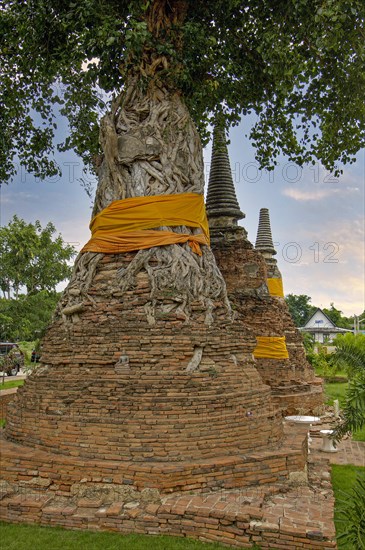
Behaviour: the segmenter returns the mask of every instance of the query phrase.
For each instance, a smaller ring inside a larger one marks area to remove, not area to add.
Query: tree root
[[[225,282],[215,262],[213,254],[209,248],[204,247],[202,257],[193,253],[187,244],[180,245],[174,244],[169,246],[157,247],[146,250],[140,250],[126,268],[118,270],[117,277],[121,290],[125,292],[134,287],[137,274],[143,270],[148,274],[151,289],[150,294],[150,302],[145,312],[151,324],[158,313],[166,314],[173,311],[187,322],[191,315],[191,306],[193,302],[199,302],[206,311],[205,324],[211,324],[214,319],[213,312],[215,308],[214,302],[221,301],[226,308],[227,312],[231,313],[231,308],[227,297]]]
[[[138,89],[129,86],[124,98],[120,97],[114,102],[112,111],[103,118],[101,123],[100,140],[104,153],[103,161],[99,171],[99,183],[95,201],[93,216],[113,201],[128,197],[191,192],[202,193],[204,188],[204,168],[202,160],[200,140],[186,108],[180,98],[166,94],[157,99],[153,94],[142,95]]]
[[[186,372],[193,372],[197,370],[201,362],[203,354],[203,348],[201,347],[197,347],[197,345],[194,349],[193,357],[191,359],[186,368]]]
[[[69,324],[75,322],[79,319],[78,315],[84,308],[85,303],[95,303],[92,297],[88,294],[88,290],[91,286],[98,263],[103,256],[103,254],[87,252],[79,255],[76,259],[70,283],[66,288],[56,310],[56,315],[61,315],[64,323]]]

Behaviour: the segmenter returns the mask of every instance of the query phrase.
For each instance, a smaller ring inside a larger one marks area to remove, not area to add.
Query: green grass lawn
[[[333,405],[334,400],[338,398],[340,405],[344,402],[345,398],[346,391],[348,386],[348,382],[342,383],[336,382],[334,383],[325,383],[326,404]],[[365,427],[358,431],[353,433],[353,439],[357,441],[365,441]]]
[[[333,405],[334,400],[338,398],[340,405],[345,400],[345,396],[348,385],[347,381],[343,383],[337,382],[330,383],[326,381],[324,385],[325,390],[326,400],[326,404]]]
[[[365,467],[359,467],[351,465],[332,465],[331,472],[332,484],[335,496],[335,511],[334,516],[336,531],[336,535],[338,536],[346,530],[346,521],[341,517],[341,512],[348,504],[352,497],[351,492],[352,489],[356,480],[356,477],[359,473],[365,476]],[[338,541],[338,550],[360,550],[350,545],[340,541]]]
[[[1,376],[0,379],[0,390],[10,389],[16,387],[22,386],[24,383],[24,379],[14,380],[7,381],[5,376],[5,379],[3,384],[2,382],[3,378]]]
[[[352,439],[356,441],[361,441],[365,442],[365,425],[363,428],[353,433]]]
[[[0,522],[1,536],[1,547],[10,550],[114,550],[224,550],[228,547],[215,543],[203,543],[192,539],[163,536],[147,536],[134,534],[128,535],[122,535],[117,533],[103,532],[74,531],[52,527],[43,527],[20,524],[11,524]]]
[[[340,377],[347,378],[347,374],[345,370],[340,369],[338,370],[334,370],[327,367],[327,368],[316,367],[315,370],[316,375],[325,378],[336,377]]]
[[[32,350],[34,349],[35,343],[36,342],[30,341],[32,342],[25,341],[21,341],[23,342],[19,342],[19,347],[22,351],[24,353],[25,359],[25,363],[26,367],[31,365],[31,360],[30,362]]]

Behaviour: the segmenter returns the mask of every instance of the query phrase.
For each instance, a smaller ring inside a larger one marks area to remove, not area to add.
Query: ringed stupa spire
[[[258,230],[256,239],[255,248],[261,252],[266,257],[272,257],[277,253],[274,247],[271,229],[269,212],[268,208],[260,208]]]
[[[281,274],[277,265],[277,261],[274,257],[277,253],[274,247],[272,236],[270,220],[269,209],[267,208],[260,208],[259,221],[255,247],[264,257],[268,270],[268,278],[281,278]]]
[[[210,173],[208,187],[206,203],[206,208],[210,226],[228,226],[237,225],[237,221],[245,217],[245,215],[240,209],[236,194],[232,176],[228,152],[225,130],[220,126],[216,125],[213,134],[213,142]]]

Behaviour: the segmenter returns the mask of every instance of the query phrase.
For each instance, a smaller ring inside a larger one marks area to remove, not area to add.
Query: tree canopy
[[[259,117],[250,134],[262,167],[269,167],[281,151],[297,163],[320,160],[326,168],[333,169],[337,162],[351,162],[357,152],[365,143],[365,110],[364,101],[365,79],[365,5],[363,0],[282,0],[278,1],[196,0],[77,0],[9,0],[0,2],[0,48],[2,61],[0,67],[0,181],[8,181],[15,173],[14,159],[18,159],[30,171],[41,177],[58,172],[52,156],[57,109],[69,119],[70,132],[64,143],[57,145],[62,150],[73,148],[89,164],[100,152],[98,140],[100,113],[110,107],[110,101],[120,93],[129,78],[138,77],[140,87],[146,86],[157,76],[166,85],[182,94],[203,138],[209,119],[222,110],[230,124],[236,124],[243,115],[253,111]]]
[[[311,302],[311,297],[304,295],[300,295],[288,294],[285,298],[286,303],[288,307],[290,313],[296,326],[301,328],[306,323],[316,310],[317,308],[309,303]]]
[[[330,308],[323,308],[323,312],[331,319],[334,324],[338,327],[349,329],[354,328],[354,319],[343,316],[343,312],[335,307],[333,301],[330,305]]]
[[[37,340],[44,335],[45,330],[50,322],[60,296],[57,292],[43,290],[34,294],[20,295],[18,299],[10,299],[0,298],[0,339],[3,341],[28,341]]]
[[[285,300],[296,327],[303,327],[318,308],[317,306],[311,304],[312,298],[306,295],[287,294]],[[330,308],[322,308],[322,310],[333,323],[338,327],[349,329],[354,328],[354,318],[344,316],[342,311],[336,308],[333,302],[330,303]]]
[[[33,224],[14,216],[10,223],[0,229],[0,287],[5,297],[10,298],[12,294],[17,298],[21,289],[25,288],[28,294],[33,294],[43,290],[54,291],[57,284],[71,275],[71,269],[67,262],[76,254],[74,247],[64,242],[61,235],[55,236],[56,230],[54,226],[50,221],[44,229],[38,220]]]

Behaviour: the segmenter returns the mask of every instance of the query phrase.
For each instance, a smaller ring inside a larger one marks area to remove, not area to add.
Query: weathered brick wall
[[[5,390],[1,390],[0,393],[0,419],[5,420],[6,420],[7,416],[7,409],[8,405],[15,397],[18,388],[10,388],[12,389]]]
[[[329,488],[321,485],[324,475],[328,479],[328,469],[321,456],[321,465],[315,467],[316,455],[311,453],[310,485],[306,485],[306,427],[286,425],[282,447],[279,451],[246,455],[235,466],[241,469],[242,481],[214,491],[198,492],[196,488],[203,477],[196,464],[195,480],[193,471],[189,472],[190,481],[186,480],[186,485],[192,488],[187,492],[176,492],[170,495],[168,485],[163,491],[151,488],[151,480],[147,489],[132,476],[127,466],[115,461],[93,461],[35,450],[0,440],[3,456],[1,467],[3,480],[0,484],[0,520],[46,525],[60,525],[67,528],[81,529],[110,530],[128,533],[166,534],[198,538],[208,541],[218,541],[235,547],[250,548],[254,542],[265,548],[299,549],[336,548],[333,524],[333,495]],[[143,470],[146,480],[154,477],[153,465]],[[226,458],[223,463],[226,475],[231,476],[230,467]]]
[[[231,456],[219,456],[221,449],[214,458],[203,458],[181,462],[160,463],[149,460],[140,463],[124,462],[117,459],[95,460],[55,453],[23,446],[6,441],[1,442],[2,448],[1,477],[8,482],[28,489],[41,490],[45,488],[54,496],[72,497],[80,489],[87,489],[91,492],[99,493],[107,492],[109,500],[124,488],[134,492],[131,500],[142,498],[140,493],[153,488],[156,495],[174,492],[205,491],[215,489],[255,486],[287,480],[291,472],[304,471],[306,462],[306,438],[302,431],[295,434],[293,430],[289,438],[283,438],[279,449],[266,449],[261,452],[253,449],[250,453]],[[13,468],[15,461],[18,468]]]
[[[194,304],[191,318],[187,324],[176,312],[157,315],[155,324],[148,324],[145,308],[151,294],[147,274],[143,271],[137,276],[135,287],[123,295],[116,283],[116,271],[129,263],[133,255],[109,256],[101,261],[89,292],[92,299],[80,315],[81,320],[65,326],[62,317],[55,320],[44,342],[42,356],[43,365],[27,379],[26,384],[19,390],[17,400],[9,409],[6,433],[9,439],[34,447],[90,459],[129,461],[136,472],[139,464],[150,461],[161,471],[166,471],[166,464],[210,459],[212,471],[222,470],[222,464],[212,465],[217,458],[238,456],[247,452],[274,449],[282,440],[280,412],[272,407],[270,388],[263,384],[252,359],[255,338],[239,321],[231,322],[221,304],[217,304],[217,319],[211,326],[204,324],[205,313],[200,303]],[[190,372],[187,368],[196,348],[203,348],[202,359],[197,369]],[[171,474],[173,485],[181,477],[177,466]],[[171,305],[171,297],[160,297],[166,306]]]
[[[239,227],[233,227],[229,228],[211,228],[211,246],[222,274],[226,283],[228,292],[232,295],[233,293],[239,297],[250,296],[259,296],[264,299],[269,296],[265,282],[267,278],[267,268],[263,256],[253,249],[252,245],[245,237],[245,231]]]
[[[212,248],[227,285],[229,297],[239,317],[245,326],[251,330],[256,336],[285,336],[289,359],[256,359],[256,367],[264,382],[270,386],[275,396],[275,403],[281,407],[286,415],[301,410],[312,411],[322,405],[323,401],[321,381],[315,377],[313,369],[306,359],[302,339],[292,320],[284,299],[270,296],[265,283],[267,277],[273,275],[272,268],[269,275],[267,271],[267,265],[262,255],[253,249],[252,245],[245,237],[245,232],[242,228],[212,228]],[[303,395],[303,401],[298,397],[299,393]]]
[[[283,388],[273,389],[272,394],[272,401],[279,407],[281,407],[285,415],[305,414],[309,411],[319,414],[323,406],[323,383],[321,379],[318,379],[318,384],[313,383],[306,386],[305,385],[301,386],[295,385]]]

